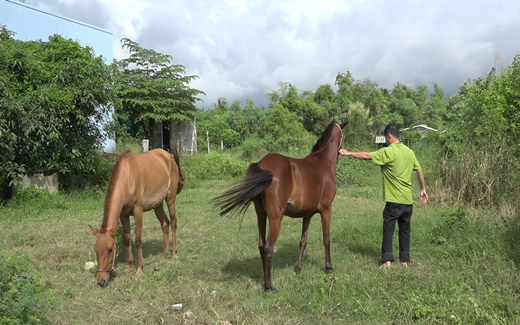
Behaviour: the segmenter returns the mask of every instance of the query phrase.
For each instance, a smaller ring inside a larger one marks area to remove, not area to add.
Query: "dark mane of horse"
[[[335,124],[337,124],[336,120],[333,120],[327,127],[320,138],[318,139],[311,152],[312,153],[318,151],[323,148],[329,139],[330,137]]]
[[[127,155],[131,151],[128,149],[122,153],[118,156],[112,172],[108,186],[107,192],[105,200],[104,213],[103,219],[102,224],[100,228],[100,232],[105,232],[107,227],[107,219],[108,215],[105,214],[108,210],[109,204],[111,201],[116,183],[121,167],[120,161],[121,161],[123,157]]]

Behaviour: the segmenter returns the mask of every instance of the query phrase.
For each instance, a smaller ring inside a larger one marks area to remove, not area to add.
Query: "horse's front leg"
[[[135,206],[134,210],[135,224],[136,229],[135,230],[136,233],[135,238],[135,242],[138,258],[138,268],[136,274],[140,276],[143,272],[144,264],[143,260],[142,247],[142,239],[143,217],[143,209],[140,207]]]
[[[310,221],[312,216],[308,216],[310,217],[305,217],[303,218],[302,227],[302,234],[300,244],[300,253],[298,261],[295,267],[295,269],[297,272],[301,271],[301,267],[303,258],[304,251],[307,245],[308,228],[309,228]]]
[[[323,237],[323,242],[325,249],[325,266],[327,271],[331,271],[333,270],[331,262],[330,251],[330,235],[329,230],[330,228],[331,210],[329,209],[326,210],[321,212],[322,225]]]
[[[129,268],[132,266],[133,260],[131,245],[130,225],[130,221],[129,216],[122,216],[120,217],[124,232],[124,242],[126,257],[126,267]]]

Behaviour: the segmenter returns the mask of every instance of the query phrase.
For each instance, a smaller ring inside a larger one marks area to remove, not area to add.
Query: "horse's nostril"
[[[104,279],[100,282],[97,283],[101,286],[104,287],[108,284],[108,280],[106,278]]]

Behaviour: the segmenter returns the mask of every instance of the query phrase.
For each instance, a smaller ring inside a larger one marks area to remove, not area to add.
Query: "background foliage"
[[[113,73],[102,57],[96,57],[92,48],[80,46],[78,42],[65,39],[58,35],[51,36],[48,41],[19,41],[12,38],[13,33],[7,30],[4,25],[0,27],[0,183],[4,188],[17,182],[17,176],[24,172],[58,171],[63,174],[92,171],[94,152],[101,147],[106,137],[102,126],[110,111],[111,103],[116,100],[113,90]]]
[[[16,181],[18,175],[24,171],[59,170],[69,189],[83,180],[67,176],[91,172],[85,179],[99,184],[109,169],[90,152],[98,148],[104,136],[98,124],[113,105],[118,118],[111,129],[117,133],[118,147],[130,146],[137,150],[143,137],[149,138],[154,124],[163,121],[189,119],[196,114],[199,152],[224,150],[237,158],[193,157],[193,167],[212,163],[235,165],[237,159],[246,164],[272,151],[301,158],[307,155],[323,129],[319,121],[351,121],[344,131],[344,148],[366,151],[377,150],[374,140],[389,122],[398,123],[403,129],[422,124],[438,129],[425,136],[413,131],[403,132],[403,141],[431,161],[425,169],[428,187],[436,191],[435,199],[450,204],[466,203],[470,205],[501,206],[505,215],[514,216],[518,208],[520,167],[518,160],[520,135],[520,55],[516,56],[510,65],[499,65],[500,71],[493,68],[487,76],[480,76],[461,85],[457,93],[447,98],[439,84],[411,87],[397,82],[391,89],[382,88],[370,78],[358,79],[348,70],[338,73],[333,84],[319,85],[316,90],[299,90],[293,83],[280,81],[277,89],[267,93],[270,107],[259,107],[250,99],[244,104],[221,97],[210,108],[196,109],[194,105],[202,91],[190,88],[189,83],[198,77],[186,75],[184,66],[171,63],[171,57],[142,47],[132,40],[122,39],[123,47],[129,50],[129,57],[108,66],[89,49],[55,35],[47,41],[25,42],[14,40],[10,31],[2,27],[0,38],[0,89],[3,95],[0,99],[0,150],[0,180],[4,187]],[[367,166],[359,167],[339,161],[338,182],[361,183]],[[210,179],[201,170],[193,175]],[[93,176],[98,169],[100,177]]]

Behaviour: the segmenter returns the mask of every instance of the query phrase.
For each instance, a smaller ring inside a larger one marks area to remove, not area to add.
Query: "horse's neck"
[[[331,143],[329,143],[329,144],[317,152],[314,153],[319,160],[325,162],[327,162],[331,168],[332,171],[334,172],[336,168],[338,160],[338,150],[339,144]]]
[[[125,186],[120,182],[116,182],[112,188],[108,192],[105,200],[103,220],[103,224],[108,231],[117,229],[120,215],[122,211],[124,205],[125,195]]]

